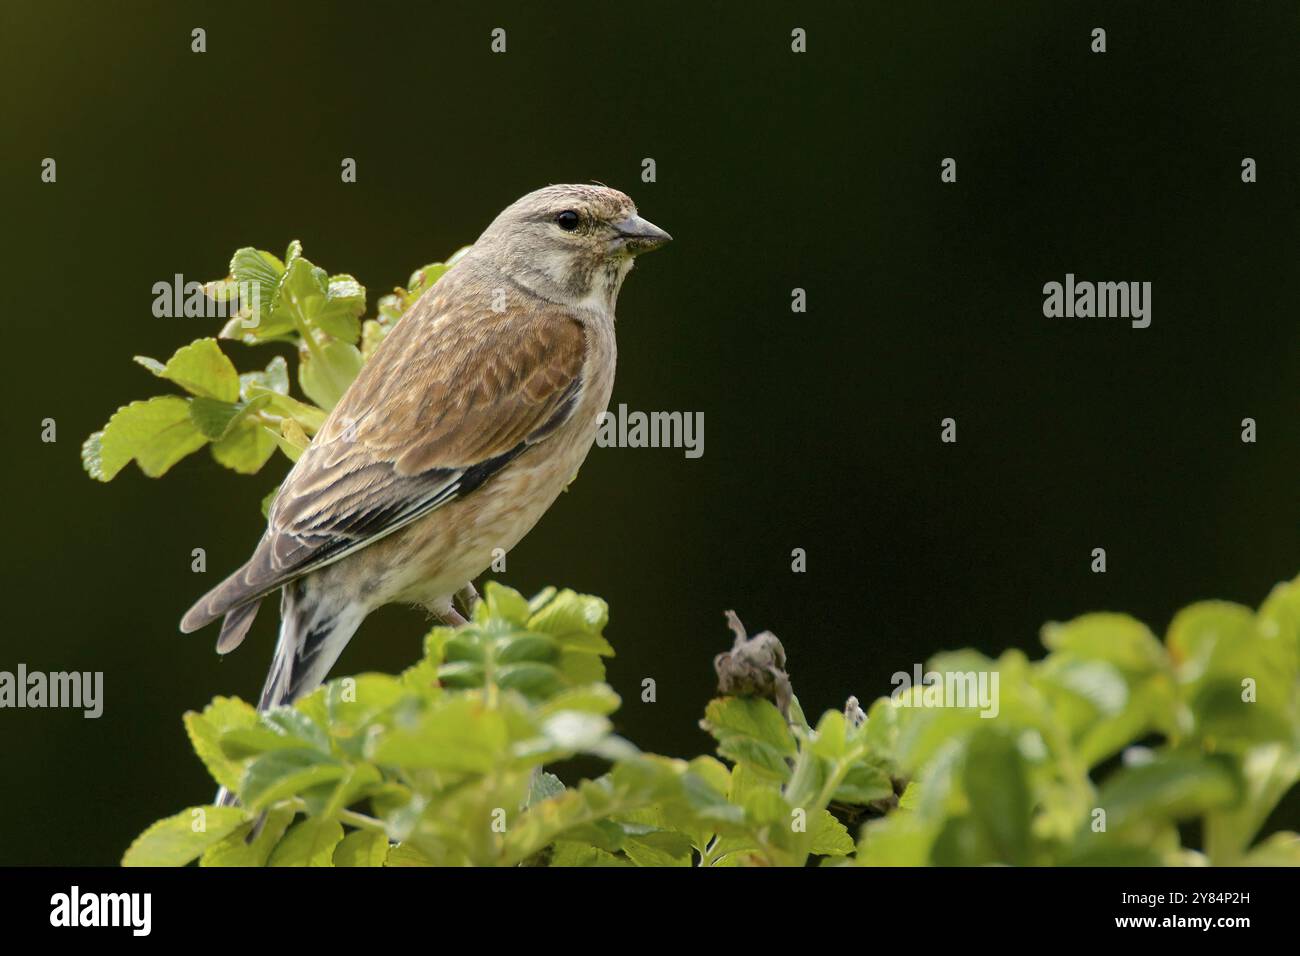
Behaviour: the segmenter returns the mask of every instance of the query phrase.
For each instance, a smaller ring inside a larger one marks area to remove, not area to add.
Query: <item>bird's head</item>
[[[475,258],[497,268],[530,291],[566,306],[587,306],[612,312],[620,286],[637,255],[658,248],[671,239],[668,233],[639,216],[631,198],[616,189],[594,185],[554,185],[527,194],[505,209],[479,238],[474,247]]]

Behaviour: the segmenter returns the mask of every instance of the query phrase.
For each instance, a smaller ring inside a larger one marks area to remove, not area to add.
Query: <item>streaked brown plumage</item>
[[[380,605],[398,602],[420,604],[442,618],[454,617],[451,599],[492,563],[494,549],[509,550],[527,533],[575,474],[591,445],[612,390],[615,363],[614,310],[618,292],[635,255],[663,244],[669,236],[638,216],[630,198],[615,190],[596,186],[552,186],[529,194],[502,212],[464,257],[407,312],[364,367],[289,474],[270,511],[268,527],[249,562],[193,606],[180,625],[188,633],[224,615],[218,650],[226,654],[242,641],[264,596],[283,588],[281,637],[260,704],[263,709],[298,698],[319,684],[365,616]]]

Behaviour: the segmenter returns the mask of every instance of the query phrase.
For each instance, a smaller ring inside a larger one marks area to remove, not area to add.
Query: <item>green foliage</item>
[[[82,461],[90,477],[109,482],[132,460],[150,477],[159,477],[186,456],[208,445],[216,462],[241,474],[257,474],[278,449],[295,461],[362,366],[404,311],[464,253],[462,249],[446,263],[433,263],[413,273],[408,286],[379,299],[376,317],[365,321],[366,289],[349,275],[329,275],[302,256],[301,243],[292,242],[283,260],[267,251],[240,248],[232,257],[227,278],[208,283],[203,292],[228,318],[217,338],[202,338],[178,349],[166,362],[138,355],[135,362],[184,391],[185,395],[162,395],[123,406],[82,445]],[[241,374],[219,345],[218,338],[250,346],[273,345],[290,346],[297,361],[296,381],[305,399],[291,396],[289,364],[281,354],[271,359],[262,370]]]
[[[467,626],[431,630],[421,660],[399,676],[368,674],[335,680],[295,705],[260,714],[242,701],[223,697],[184,719],[192,744],[216,781],[238,793],[243,808],[192,808],[149,827],[126,852],[126,865],[390,865],[711,866],[835,864],[882,865],[1300,864],[1300,836],[1259,833],[1270,812],[1300,778],[1300,579],[1277,587],[1257,612],[1216,601],[1194,605],[1177,615],[1163,643],[1138,622],[1122,615],[1094,614],[1043,628],[1047,657],[1033,663],[1014,650],[994,660],[969,651],[936,656],[928,671],[997,675],[995,705],[941,706],[936,687],[914,687],[874,701],[864,722],[855,706],[826,712],[809,727],[796,700],[789,721],[767,699],[722,697],[707,704],[702,725],[716,740],[718,755],[681,760],[644,753],[615,733],[610,719],[621,702],[604,680],[606,606],[597,598],[549,588],[531,600],[492,582]],[[543,768],[584,753],[609,762],[609,772],[568,788]],[[1183,847],[1177,824],[1199,819],[1205,846]]]
[[[971,654],[942,656],[931,662],[931,670],[984,670],[999,676],[1000,709],[996,719],[982,719],[974,709],[899,707],[884,699],[872,706],[869,726],[911,782],[901,811],[869,823],[860,834],[855,861],[862,864],[993,863],[1084,865],[1166,864],[1300,865],[1300,843],[1294,834],[1277,834],[1257,844],[1260,829],[1277,803],[1300,779],[1300,587],[1300,579],[1277,587],[1258,611],[1222,602],[1199,602],[1176,615],[1163,643],[1139,622],[1119,614],[1093,614],[1043,629],[1047,658],[1032,664],[1014,650],[993,661]],[[1205,844],[1197,850],[1181,845],[1178,823],[1200,820]]]

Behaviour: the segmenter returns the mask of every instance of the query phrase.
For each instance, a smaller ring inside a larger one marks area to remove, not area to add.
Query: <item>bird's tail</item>
[[[366,608],[354,602],[342,603],[307,587],[305,581],[299,580],[285,585],[282,592],[280,633],[274,656],[258,704],[258,711],[267,711],[282,705],[290,704],[319,687],[365,617]],[[223,787],[217,794],[216,803],[223,806],[235,805],[236,798]]]
[[[356,603],[339,601],[308,587],[305,581],[299,580],[283,587],[280,634],[272,663],[258,705],[259,712],[291,703],[308,694],[320,685],[365,617],[365,609]]]

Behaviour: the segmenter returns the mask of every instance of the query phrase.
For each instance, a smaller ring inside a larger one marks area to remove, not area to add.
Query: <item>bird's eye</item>
[[[578,227],[580,220],[580,216],[576,211],[570,210],[566,210],[559,213],[556,217],[556,222],[564,231],[573,231]]]

